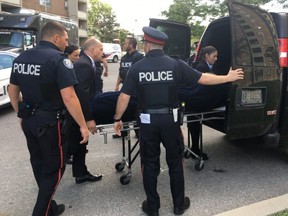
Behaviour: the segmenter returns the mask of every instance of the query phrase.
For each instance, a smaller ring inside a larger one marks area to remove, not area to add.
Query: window
[[[68,0],[65,0],[64,3],[65,10],[66,9],[68,9]]]
[[[4,54],[0,54],[0,60],[1,58],[0,63],[0,69],[2,69],[11,68],[12,66],[13,61],[15,58],[15,57],[8,55]]]
[[[40,5],[47,6],[51,6],[51,0],[39,0]]]

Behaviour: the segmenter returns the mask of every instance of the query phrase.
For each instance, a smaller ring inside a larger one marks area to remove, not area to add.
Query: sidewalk
[[[215,215],[214,216],[263,216],[267,216],[276,213],[285,209],[288,208],[288,194],[284,195],[265,200],[252,204],[238,208],[225,212]]]

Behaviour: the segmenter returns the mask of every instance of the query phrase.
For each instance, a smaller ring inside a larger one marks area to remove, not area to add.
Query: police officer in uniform
[[[103,84],[102,73],[106,78],[108,75],[108,66],[105,54],[103,52],[101,59],[102,60],[99,60],[95,61],[95,68],[96,66],[95,73],[95,93],[94,97],[96,97],[98,95],[103,93]],[[104,67],[105,68],[105,72],[104,69]],[[103,72],[104,71],[104,74]]]
[[[137,91],[139,95],[140,119],[140,150],[144,189],[146,194],[147,198],[142,204],[142,210],[149,215],[158,215],[158,211],[160,207],[160,198],[157,189],[157,177],[160,172],[160,163],[159,161],[161,141],[166,149],[166,161],[169,167],[170,185],[172,194],[174,210],[174,214],[179,215],[183,214],[185,210],[189,208],[190,204],[189,198],[185,196],[184,187],[183,158],[184,144],[180,126],[179,116],[177,112],[177,88],[179,84],[193,85],[197,82],[201,84],[211,85],[229,82],[239,79],[243,79],[244,75],[242,69],[230,70],[228,74],[224,76],[219,76],[207,73],[201,73],[195,70],[182,61],[171,58],[163,53],[163,49],[164,43],[168,38],[166,34],[152,27],[143,27],[145,57],[131,66],[121,90],[117,103],[116,112],[114,118],[114,129],[117,135],[122,135],[120,130],[123,126],[121,118],[129,102],[131,96]]]
[[[120,62],[119,73],[116,84],[115,89],[115,91],[119,91],[120,85],[121,84],[123,84],[127,73],[130,68],[134,63],[138,61],[144,57],[143,54],[136,50],[137,45],[137,41],[135,38],[131,37],[127,37],[125,40],[124,47],[126,54],[122,57]],[[139,137],[139,133],[137,129],[134,129],[136,137]],[[116,134],[113,134],[112,137],[115,138],[119,138],[121,137]],[[124,136],[127,134],[123,134]],[[136,125],[135,125],[136,127],[138,126]]]
[[[115,88],[115,91],[118,91],[119,89],[120,84],[124,82],[126,75],[129,69],[134,63],[143,58],[143,54],[142,54],[137,50],[136,49],[137,45],[137,41],[135,38],[131,37],[127,37],[125,40],[124,46],[126,53],[121,59],[120,64],[119,70],[119,74],[117,80]]]
[[[67,31],[64,26],[56,22],[49,22],[43,28],[41,34],[41,40],[38,46],[32,49],[27,50],[22,53],[14,60],[10,80],[8,91],[12,106],[22,120],[22,128],[27,141],[28,149],[30,153],[30,159],[34,175],[39,189],[36,203],[33,212],[32,216],[54,216],[62,214],[66,207],[62,204],[58,205],[52,199],[61,179],[65,169],[65,159],[67,148],[62,140],[66,139],[67,123],[64,112],[66,107],[79,126],[82,137],[81,143],[87,143],[89,136],[89,132],[82,111],[79,101],[73,87],[77,82],[72,63],[63,52],[67,46],[68,36]]]

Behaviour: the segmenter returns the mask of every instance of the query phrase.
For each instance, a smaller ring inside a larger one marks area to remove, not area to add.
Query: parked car
[[[119,58],[120,60],[122,56],[122,52],[121,47],[119,44],[111,43],[103,43],[103,50],[105,54],[105,56],[107,61],[111,62],[111,61],[115,63],[118,62]]]
[[[8,96],[7,89],[9,83],[12,65],[13,61],[18,55],[19,54],[7,51],[0,51],[0,107],[2,107],[6,106],[10,104],[10,100]]]

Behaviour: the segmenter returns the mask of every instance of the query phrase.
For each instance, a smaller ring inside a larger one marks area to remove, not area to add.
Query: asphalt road
[[[209,160],[205,162],[203,171],[194,170],[194,161],[190,159],[185,159],[184,163],[186,190],[186,194],[191,200],[191,206],[183,215],[196,216],[209,216],[239,207],[288,193],[287,155],[275,150],[264,148],[258,141],[246,140],[230,142],[225,139],[225,135],[214,130],[204,127],[204,150],[209,156]],[[66,210],[62,216],[130,216],[145,215],[141,209],[142,202],[145,198],[140,169],[139,156],[132,166],[132,177],[129,185],[122,185],[118,179],[128,171],[126,167],[123,172],[117,172],[114,165],[122,160],[122,149],[121,140],[111,138],[111,134],[108,135],[108,143],[104,145],[104,137],[98,134],[91,137],[89,145],[89,152],[87,156],[87,166],[91,173],[101,173],[105,176],[100,182],[77,185],[72,177],[71,166],[67,165],[64,176],[55,195],[57,202],[66,204]],[[0,160],[1,164],[0,175],[0,216],[26,216],[31,215],[37,193],[37,187],[32,172],[26,142],[19,125],[19,121],[11,107],[0,110]],[[165,161],[165,149],[162,149],[161,172],[158,179],[158,190],[161,197],[161,204],[160,215],[171,216],[173,208],[169,184],[168,170]],[[113,90],[115,83],[119,65],[115,63],[109,63],[109,77],[104,79],[104,87],[106,91]],[[183,127],[184,135],[187,141],[187,128]],[[132,141],[135,141],[133,132],[131,132]]]

